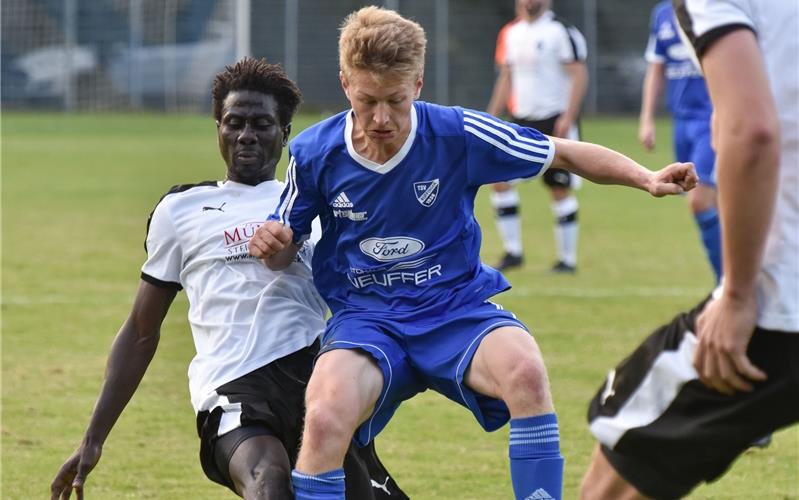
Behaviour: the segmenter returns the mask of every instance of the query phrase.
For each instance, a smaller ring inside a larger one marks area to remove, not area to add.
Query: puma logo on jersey
[[[218,207],[204,206],[202,207],[202,211],[217,211],[224,212],[223,208],[226,204],[226,202],[224,202]]]

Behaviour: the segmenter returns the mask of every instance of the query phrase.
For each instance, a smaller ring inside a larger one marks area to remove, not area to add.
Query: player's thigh
[[[291,467],[288,453],[280,439],[273,435],[266,427],[245,427],[236,429],[219,438],[215,447],[215,458],[220,469],[226,468],[238,494],[247,497],[258,496],[268,492],[268,498],[293,499],[290,484]]]
[[[306,401],[309,408],[318,403],[332,409],[339,415],[360,424],[371,414],[383,388],[383,374],[372,355],[358,349],[341,349],[324,350],[317,360],[306,393]]]
[[[468,387],[482,394],[499,399],[506,399],[508,391],[513,389],[513,385],[521,378],[537,381],[546,386],[546,372],[541,352],[533,337],[522,328],[513,326],[502,326],[487,334],[476,350],[464,379]]]

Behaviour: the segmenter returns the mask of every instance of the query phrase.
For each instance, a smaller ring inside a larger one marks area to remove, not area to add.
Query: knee
[[[234,479],[240,486],[240,490],[243,498],[248,499],[270,499],[289,500],[294,499],[291,488],[291,474],[287,464],[280,464],[263,460],[251,468],[247,477]]]
[[[347,405],[327,400],[308,400],[305,417],[304,440],[308,439],[317,443],[322,442],[349,442],[357,426],[357,417],[352,411],[348,411]]]
[[[548,380],[546,370],[542,360],[538,356],[534,358],[517,363],[509,370],[501,384],[502,398],[509,407],[532,405],[537,408],[551,405]]]
[[[557,202],[563,200],[567,198],[571,195],[571,190],[566,187],[555,185],[550,186],[550,191],[552,199]]]
[[[697,214],[704,212],[716,206],[716,197],[715,190],[711,187],[702,185],[698,185],[695,189],[689,192],[689,205],[692,213]]]

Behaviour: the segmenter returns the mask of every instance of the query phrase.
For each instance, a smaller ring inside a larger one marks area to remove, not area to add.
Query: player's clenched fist
[[[653,183],[652,181],[648,187],[648,191],[654,196],[659,197],[672,194],[678,194],[689,191],[695,187],[698,181],[698,177],[693,163],[688,162],[686,163],[673,163],[654,173]]]
[[[292,230],[281,223],[277,221],[268,221],[259,227],[249,242],[249,253],[255,257],[263,259],[271,257],[285,249],[291,244],[293,235]]]

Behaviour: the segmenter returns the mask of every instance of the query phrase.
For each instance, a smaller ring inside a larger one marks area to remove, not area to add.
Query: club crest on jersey
[[[431,207],[436,200],[438,195],[440,182],[438,178],[428,181],[417,182],[413,184],[414,191],[417,201],[425,207]]]

